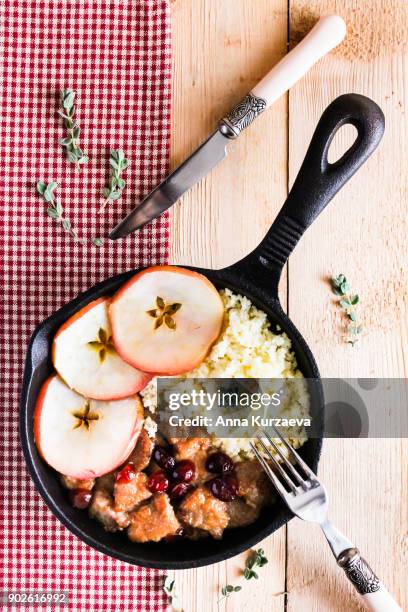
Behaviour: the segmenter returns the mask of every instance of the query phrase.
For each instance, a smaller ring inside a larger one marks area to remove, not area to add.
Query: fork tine
[[[262,430],[262,432],[269,442],[275,451],[279,456],[282,460],[287,468],[295,478],[298,484],[300,484],[303,488],[307,489],[304,479],[302,477],[295,468],[272,438],[271,438],[266,430]]]
[[[297,492],[296,485],[291,479],[288,475],[283,469],[279,462],[277,461],[268,448],[261,437],[257,435],[258,440],[265,452],[268,457],[272,462],[280,474],[283,479],[295,495]]]
[[[282,435],[278,429],[273,425],[272,426],[277,435],[289,452],[295,459],[302,468],[306,475],[311,479],[317,481],[317,478],[315,474],[295,450],[287,441]]]
[[[263,467],[268,476],[281,496],[284,498],[288,493],[283,486],[269,465],[254,444],[251,441],[250,444],[257,458]]]

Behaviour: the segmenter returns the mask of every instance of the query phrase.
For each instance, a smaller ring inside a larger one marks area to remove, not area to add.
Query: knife
[[[160,215],[169,208],[189,189],[211,171],[227,154],[227,145],[238,137],[242,131],[250,125],[256,117],[290,89],[315,63],[342,41],[346,33],[346,25],[342,18],[336,15],[330,15],[321,18],[304,39],[277,64],[219,123],[218,127],[191,155],[168,176],[111,231],[109,238],[114,240],[125,236],[139,229]]]

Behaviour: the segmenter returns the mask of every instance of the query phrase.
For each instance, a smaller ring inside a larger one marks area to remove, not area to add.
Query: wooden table
[[[407,49],[402,38],[408,21],[408,4],[403,0],[308,0],[176,0],[172,3],[174,56],[172,164],[178,164],[214,127],[218,119],[253,86],[287,51],[288,30],[304,30],[310,16],[338,11],[351,26],[348,44],[319,63],[308,76],[254,123],[231,148],[227,159],[178,203],[172,210],[171,262],[216,267],[233,262],[251,250],[263,236],[283,202],[301,162],[315,126],[324,108],[339,94],[355,91],[370,96],[380,104],[386,114],[386,134],[379,150],[341,192],[302,239],[293,256],[281,284],[282,299],[294,321],[311,346],[323,376],[364,377],[406,377],[408,373],[408,328],[407,324],[408,278],[408,221],[407,210],[408,124],[406,119]],[[406,440],[326,440],[321,463],[321,475],[331,495],[331,518],[356,543],[401,605],[408,609],[408,445]],[[270,563],[260,571],[260,579],[246,584],[226,602],[217,603],[222,585],[238,581],[246,555],[206,568],[177,572],[176,581],[185,611],[236,610],[267,611],[359,611],[358,599],[338,568],[318,528],[294,520],[262,543]],[[328,276],[345,273],[362,299],[363,338],[354,348],[344,343],[340,333],[341,317],[327,283]],[[334,143],[334,155],[347,148],[352,132],[344,128]]]

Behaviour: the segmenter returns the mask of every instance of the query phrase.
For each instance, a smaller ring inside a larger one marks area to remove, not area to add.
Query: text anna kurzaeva
[[[283,388],[273,392],[248,392],[241,389],[237,391],[225,391],[218,388],[214,390],[192,388],[179,391],[171,391],[167,388],[165,396],[165,401],[160,403],[162,408],[160,420],[165,421],[169,427],[186,432],[186,428],[204,428],[210,432],[227,436],[234,431],[237,436],[249,436],[254,429],[274,427],[291,428],[308,428],[311,424],[311,418],[295,411],[282,410],[287,394]],[[224,428],[233,429],[228,432]]]

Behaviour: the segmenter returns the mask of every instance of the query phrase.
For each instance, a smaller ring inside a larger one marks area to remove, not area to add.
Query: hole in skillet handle
[[[269,293],[278,298],[278,285],[282,270],[289,256],[303,234],[338,192],[376,149],[384,133],[385,123],[383,112],[373,100],[358,94],[345,94],[335,99],[325,110],[318,123],[301,167],[286,201],[270,229],[258,247],[242,260],[228,268],[229,271],[243,273],[261,286],[268,286]],[[349,149],[334,164],[328,161],[329,148],[336,134],[341,127],[348,124],[353,125],[357,131],[357,137]]]
[[[342,157],[347,150],[354,144],[358,134],[357,130],[354,125],[349,124],[345,124],[338,129],[333,139],[328,152],[328,161],[332,164]]]

